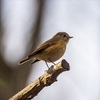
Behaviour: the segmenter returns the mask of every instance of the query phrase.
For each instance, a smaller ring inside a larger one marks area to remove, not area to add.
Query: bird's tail
[[[28,57],[24,59],[19,62],[18,65],[21,65],[29,61],[30,60],[32,59],[29,57]]]
[[[41,60],[35,59],[34,60],[31,64],[32,66],[32,64],[37,62]]]

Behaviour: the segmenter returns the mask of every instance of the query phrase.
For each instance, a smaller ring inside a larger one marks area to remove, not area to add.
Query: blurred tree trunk
[[[0,52],[0,100],[7,100],[13,95],[23,88],[25,87],[27,79],[28,79],[29,74],[31,70],[31,66],[29,66],[29,64],[22,65],[21,67],[17,67],[15,66],[14,68],[8,67],[10,66],[6,64],[1,54],[1,49]],[[38,0],[37,3],[38,1],[38,6],[37,19],[35,24],[35,28],[32,29],[32,33],[33,33],[29,43],[29,45],[32,45],[32,43],[36,43],[35,44],[34,46],[30,46],[33,47],[29,50],[33,50],[34,47],[35,49],[37,42],[38,39],[39,41],[39,37],[41,25],[42,16],[43,12],[44,2],[43,0]],[[3,36],[3,21],[1,19],[1,15],[0,18],[0,48],[3,49],[3,46],[1,45],[2,41],[1,43]],[[0,1],[0,6],[2,2],[3,1]],[[28,49],[27,52],[29,51]],[[0,10],[1,12],[1,8]]]

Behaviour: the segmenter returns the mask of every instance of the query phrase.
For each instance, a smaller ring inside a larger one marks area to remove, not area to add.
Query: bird
[[[64,32],[58,32],[57,34],[53,36],[53,37],[42,44],[38,47],[30,54],[24,59],[19,62],[18,65],[21,65],[31,60],[32,60],[34,61],[30,64],[32,64],[41,60],[45,61],[46,64],[49,69],[49,67],[47,63],[50,62],[54,64],[56,64],[54,62],[61,58],[64,54],[66,50],[67,45],[70,39],[74,37],[68,35],[68,33]]]

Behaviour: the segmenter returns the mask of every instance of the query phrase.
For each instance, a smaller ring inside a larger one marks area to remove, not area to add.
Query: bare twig
[[[64,71],[68,71],[70,69],[69,65],[66,60],[62,60],[62,61],[53,66],[52,66],[42,75],[36,80],[32,83],[19,92],[8,100],[29,100],[37,95],[45,86],[49,86],[50,85],[56,81],[57,81],[57,76]]]

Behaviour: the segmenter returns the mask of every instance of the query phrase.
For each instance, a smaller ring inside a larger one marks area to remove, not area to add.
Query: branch
[[[56,81],[57,81],[57,76],[64,71],[66,71],[70,70],[69,64],[68,64],[66,60],[63,59],[63,60],[55,65],[50,67],[47,71],[36,80],[22,90],[8,100],[29,100],[37,95],[45,86],[49,86],[50,85]]]

